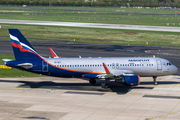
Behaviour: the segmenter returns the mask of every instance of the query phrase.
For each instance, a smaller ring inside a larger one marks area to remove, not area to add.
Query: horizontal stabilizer
[[[1,59],[6,62],[11,61],[13,60],[10,59]]]
[[[21,63],[23,64],[18,64],[17,67],[22,67],[26,69],[29,69],[33,67],[33,64],[29,63]]]

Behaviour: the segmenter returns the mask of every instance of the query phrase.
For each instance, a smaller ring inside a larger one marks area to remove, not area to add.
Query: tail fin
[[[9,33],[13,49],[15,58],[17,60],[29,59],[33,59],[42,58],[30,44],[26,39],[21,33],[18,29],[9,29]]]

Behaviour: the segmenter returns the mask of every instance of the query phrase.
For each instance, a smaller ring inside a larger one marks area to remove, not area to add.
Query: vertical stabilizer
[[[41,57],[36,51],[30,44],[26,39],[21,33],[18,29],[9,29],[9,33],[13,49],[15,58],[17,60],[30,59],[34,59],[41,58]]]

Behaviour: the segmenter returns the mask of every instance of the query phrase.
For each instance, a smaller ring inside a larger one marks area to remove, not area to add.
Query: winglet
[[[53,49],[49,47],[50,51],[52,54],[54,58],[59,58],[56,53],[52,50]]]
[[[103,65],[103,66],[106,72],[106,74],[111,74],[105,64],[104,62]]]

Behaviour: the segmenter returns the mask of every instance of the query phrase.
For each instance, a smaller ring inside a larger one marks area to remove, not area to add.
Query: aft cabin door
[[[156,60],[157,62],[157,70],[162,70],[162,65],[161,60]]]
[[[42,61],[42,72],[48,72],[48,64],[44,61]]]

